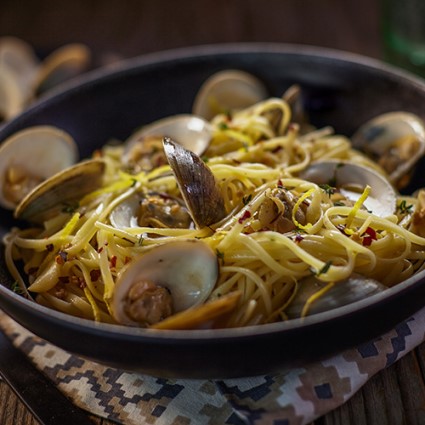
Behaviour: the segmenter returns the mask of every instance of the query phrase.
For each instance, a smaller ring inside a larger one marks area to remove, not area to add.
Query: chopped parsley
[[[326,193],[330,196],[330,195],[334,194],[336,189],[335,187],[330,185],[331,184],[320,184],[319,187]]]
[[[316,270],[312,269],[312,273],[317,276],[319,276],[323,274],[327,273],[330,268],[332,264],[332,260],[328,260],[324,265],[319,271],[314,271]]]
[[[79,204],[78,202],[74,202],[72,203],[64,203],[62,210],[62,212],[67,213],[71,213],[71,214],[75,212],[79,208]]]
[[[22,289],[17,281],[15,281],[11,286],[11,290],[15,293],[19,295],[20,295],[24,294],[24,290]]]
[[[402,200],[398,206],[397,204],[397,211],[403,214],[411,213],[412,212],[413,204],[407,205],[407,204],[406,200]]]
[[[248,195],[243,197],[242,200],[243,204],[246,205],[252,200],[252,194],[250,194]]]

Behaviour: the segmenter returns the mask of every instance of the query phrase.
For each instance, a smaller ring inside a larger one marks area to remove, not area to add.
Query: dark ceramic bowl
[[[418,79],[376,61],[350,54],[322,49],[296,46],[265,44],[243,44],[192,48],[150,55],[130,60],[115,69],[97,71],[42,100],[18,117],[0,129],[0,140],[25,127],[40,124],[51,124],[67,130],[78,142],[82,156],[87,156],[111,137],[125,139],[136,127],[164,116],[190,111],[195,94],[204,80],[218,70],[236,68],[251,72],[264,81],[271,94],[279,96],[291,83],[299,83],[305,90],[305,104],[312,121],[316,126],[331,125],[339,132],[349,135],[362,123],[375,115],[392,110],[410,111],[425,118],[425,84]],[[102,363],[125,369],[166,377],[205,378],[236,377],[270,373],[312,361],[376,337],[421,308],[425,299],[425,272],[420,273],[388,291],[357,303],[301,320],[237,329],[190,331],[155,331],[100,324],[67,316],[27,301],[9,290],[12,283],[3,263],[0,267],[0,307],[13,318],[34,333],[64,349]],[[5,233],[14,223],[10,212],[1,211],[1,232]],[[424,179],[417,172],[409,189],[422,185]]]

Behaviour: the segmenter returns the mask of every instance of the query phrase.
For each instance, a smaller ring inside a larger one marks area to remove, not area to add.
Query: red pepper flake
[[[377,236],[376,232],[373,228],[369,227],[368,226],[366,230],[362,235],[363,238],[362,242],[363,246],[369,246],[371,245],[373,240],[377,240]]]
[[[101,273],[99,269],[95,269],[90,271],[90,277],[92,282],[97,282],[101,275]]]
[[[124,262],[124,264],[128,264],[131,260],[131,257],[126,256]]]
[[[48,252],[52,252],[54,248],[54,245],[52,244],[48,244],[47,246],[46,244],[46,249]]]
[[[66,262],[68,258],[68,254],[66,252],[62,251],[60,251],[58,255],[55,258],[56,263],[60,265],[62,265]]]
[[[279,179],[277,183],[277,188],[283,188],[283,184],[281,180]]]
[[[103,247],[101,247],[98,249],[98,253],[101,253],[103,251]]]
[[[116,266],[117,261],[117,257],[116,256],[112,256],[110,260],[110,268],[115,268]]]
[[[238,219],[238,223],[241,224],[245,221],[251,217],[251,215],[250,211],[246,210],[242,216]]]

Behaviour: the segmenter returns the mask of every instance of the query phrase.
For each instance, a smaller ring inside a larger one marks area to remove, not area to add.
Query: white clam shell
[[[78,148],[72,137],[64,131],[58,128],[51,126],[35,126],[20,131],[14,134],[4,141],[0,146],[0,192],[0,205],[5,208],[10,209],[14,209],[16,205],[5,198],[3,190],[7,169],[12,166],[21,168],[30,175],[37,176],[44,180],[75,163],[78,158]]]
[[[335,282],[333,287],[311,304],[310,308],[308,308],[307,315],[314,314],[330,310],[361,300],[385,290],[385,286],[376,280],[357,274],[353,275],[339,282]],[[311,296],[325,287],[328,283],[321,281],[312,275],[303,279],[299,283],[299,288],[292,302],[285,311],[290,318],[295,318],[300,317],[306,303]]]
[[[139,227],[138,225],[137,210],[140,204],[140,197],[136,196],[132,196],[122,202],[113,209],[109,215],[109,219],[112,225],[113,226],[118,229],[122,229],[132,227]]]
[[[18,205],[14,212],[15,217],[30,221],[36,223],[41,223],[47,219],[52,217],[64,209],[69,203],[73,203],[93,191],[100,188],[102,184],[106,165],[102,159],[92,159],[80,162],[58,172],[41,183],[30,192],[26,196]]]
[[[343,187],[354,185],[364,188],[367,184],[372,188],[369,196],[364,203],[365,207],[374,214],[381,217],[386,217],[395,213],[396,207],[397,194],[394,188],[386,178],[377,172],[367,167],[348,162],[340,161],[329,161],[318,161],[313,163],[305,170],[300,175],[301,178],[311,181],[317,184],[326,184],[335,179],[337,186],[345,197],[355,202],[359,199],[362,193]]]
[[[143,139],[150,136],[167,137],[171,138],[181,145],[200,156],[207,148],[210,142],[212,135],[212,125],[202,118],[194,115],[186,114],[179,114],[173,116],[167,117],[156,121],[143,127],[130,136],[125,143],[125,151],[123,157],[123,161],[127,164],[129,153],[134,145],[138,143],[143,143]]]
[[[138,258],[133,259],[121,272],[116,283],[112,303],[112,308],[115,319],[119,322],[125,324],[136,324],[125,312],[125,301],[132,284],[142,280],[148,280],[158,285],[168,288],[173,299],[174,313],[180,312],[202,303],[207,299],[214,287],[218,277],[219,270],[217,257],[210,247],[201,241],[197,240],[185,240],[172,242],[158,246]]]
[[[19,82],[8,68],[2,67],[0,70],[0,122],[4,120],[9,120],[23,110],[25,104],[26,98],[25,92],[19,84]]]
[[[22,104],[30,99],[32,85],[39,62],[32,47],[24,41],[15,37],[5,36],[0,38],[0,75],[6,73],[11,74],[15,84],[19,86],[20,93],[22,97]],[[0,95],[0,99],[4,100],[2,95]],[[1,82],[0,85],[1,85],[5,82]]]
[[[425,124],[417,115],[407,112],[397,111],[380,115],[363,124],[353,135],[351,139],[354,147],[372,155],[380,158],[393,144],[396,141],[407,135],[415,135],[419,144],[418,150],[406,160],[400,163],[396,169],[390,173],[389,178],[392,183],[396,182],[404,175],[408,173],[415,164],[425,153]]]
[[[91,53],[89,48],[83,44],[75,43],[67,44],[55,50],[46,58],[43,61],[38,68],[34,83],[33,89],[36,94],[42,93],[52,88],[65,81],[77,76],[88,69],[91,61]]]
[[[231,110],[239,110],[250,106],[268,97],[268,93],[263,83],[256,77],[246,72],[238,70],[225,70],[214,74],[205,81],[198,92],[195,98],[192,110],[195,115],[201,116],[208,120],[220,113]]]

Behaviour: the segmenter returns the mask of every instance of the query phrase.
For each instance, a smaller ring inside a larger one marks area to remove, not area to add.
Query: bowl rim
[[[75,91],[82,90],[89,85],[105,82],[110,78],[114,79],[127,72],[136,72],[141,68],[203,56],[262,53],[284,54],[297,56],[314,57],[318,60],[339,62],[368,68],[406,81],[425,92],[425,81],[407,71],[403,70],[374,58],[342,50],[316,46],[286,43],[242,42],[191,46],[149,53],[125,59],[114,65],[93,70],[62,85],[42,97],[16,117],[0,126],[0,139],[4,132],[7,138],[9,128],[13,127],[47,103],[53,103]],[[99,323],[91,320],[76,317],[42,306],[15,293],[0,283],[0,294],[29,314],[47,317],[58,321],[70,327],[81,327],[90,332],[140,340],[182,341],[201,342],[208,340],[220,340],[250,338],[255,335],[266,335],[296,331],[301,328],[313,327],[334,320],[354,315],[380,304],[384,304],[398,296],[402,292],[413,290],[417,285],[425,284],[425,269],[413,276],[385,291],[351,304],[303,318],[280,322],[243,327],[222,329],[190,330],[165,330],[145,329],[115,324]]]
[[[249,54],[271,54],[280,54],[310,57],[314,57],[318,60],[327,61],[336,61],[340,63],[350,63],[351,65],[365,67],[407,81],[421,90],[425,90],[425,80],[414,74],[382,60],[346,50],[303,44],[271,42],[232,42],[230,43],[206,44],[156,51],[123,59],[116,63],[91,70],[66,82],[44,94],[25,110],[8,122],[0,124],[0,132],[32,113],[33,109],[38,109],[47,102],[52,102],[71,92],[82,89],[87,85],[92,85],[111,78],[115,78],[124,73],[135,72],[142,67],[157,66],[158,64],[188,59],[218,55]]]

